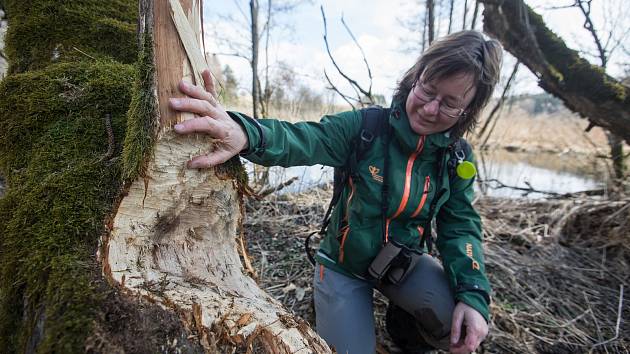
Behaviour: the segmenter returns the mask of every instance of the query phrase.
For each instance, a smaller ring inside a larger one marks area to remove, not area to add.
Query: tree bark
[[[529,68],[539,78],[539,86],[562,100],[568,108],[588,119],[592,124],[609,130],[630,143],[630,89],[605,73],[598,67],[592,65],[578,55],[576,51],[569,49],[561,39],[547,28],[541,16],[537,14],[521,0],[481,0],[484,5],[484,30],[499,39],[505,48]]]
[[[183,38],[181,30],[179,36],[171,18],[178,15],[169,7],[180,0],[161,1],[141,0],[147,5],[139,16],[146,24],[144,36],[152,36],[154,45],[155,89],[159,126],[155,145],[143,176],[132,183],[119,205],[113,220],[109,237],[104,240],[103,271],[110,281],[132,294],[138,294],[178,313],[186,325],[200,334],[201,343],[208,352],[220,352],[216,345],[221,342],[248,349],[254,347],[272,353],[320,353],[331,352],[328,347],[306,322],[293,316],[278,302],[265,293],[247,273],[242,266],[237,243],[242,221],[242,196],[237,182],[219,169],[193,170],[185,168],[185,162],[192,156],[209,152],[211,145],[206,137],[178,137],[171,128],[175,124],[191,117],[187,114],[180,114],[168,108],[167,97],[178,96],[177,84],[181,78],[198,85],[204,85],[199,80],[196,56],[203,54],[190,52],[198,38]],[[196,0],[182,0],[182,5],[192,29],[197,30],[200,7]],[[191,44],[183,47],[182,41]]]

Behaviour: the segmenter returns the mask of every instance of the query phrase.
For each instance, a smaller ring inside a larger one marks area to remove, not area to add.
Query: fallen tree
[[[540,87],[562,100],[568,108],[588,119],[592,126],[600,126],[623,138],[626,142],[630,143],[630,88],[606,74],[601,67],[589,63],[574,50],[568,48],[563,40],[546,27],[543,18],[521,0],[480,0],[484,5],[484,31],[500,40],[503,46],[538,77]]]

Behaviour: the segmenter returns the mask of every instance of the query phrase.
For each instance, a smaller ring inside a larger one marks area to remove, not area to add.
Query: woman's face
[[[463,73],[432,82],[425,82],[422,74],[410,91],[407,98],[405,107],[411,128],[416,134],[425,135],[446,131],[456,124],[459,119],[473,99],[477,89],[473,85],[473,74]]]

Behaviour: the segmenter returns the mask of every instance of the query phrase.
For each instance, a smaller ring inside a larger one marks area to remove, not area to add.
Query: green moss
[[[28,1],[20,0],[5,0],[7,12],[10,16],[10,24],[6,38],[6,53],[9,59],[9,73],[16,73],[45,67],[53,62],[78,61],[109,58],[125,63],[133,63],[136,59],[136,47],[135,36],[137,17],[137,1],[129,0],[35,0]]]
[[[551,65],[550,72],[569,92],[589,92],[591,99],[595,102],[604,102],[609,100],[621,102],[626,100],[627,90],[613,78],[607,75],[601,66],[591,64],[580,56],[578,52],[567,47],[563,40],[546,26],[542,16],[536,13],[528,6],[530,25],[534,30],[537,42],[546,60]],[[515,2],[505,3],[505,6],[514,6]],[[519,13],[520,9],[512,9],[515,13]]]
[[[52,65],[44,70],[9,76],[0,84],[0,159],[0,173],[5,176],[11,187],[0,201],[0,347],[9,352],[21,352],[35,344],[39,352],[81,352],[95,318],[100,295],[92,285],[97,267],[94,257],[98,236],[104,232],[104,222],[120,189],[122,166],[120,159],[122,138],[125,133],[127,108],[130,101],[134,70],[133,66],[110,62],[84,62]],[[115,144],[112,159],[105,158],[109,145],[105,119],[106,114],[110,115]],[[39,333],[44,333],[38,343],[32,343]]]
[[[142,46],[137,64],[137,76],[134,85],[134,92],[127,116],[127,132],[124,144],[123,157],[124,179],[131,181],[144,174],[146,167],[145,163],[148,159],[153,147],[157,130],[159,125],[156,100],[154,95],[155,87],[154,77],[155,69],[153,61],[153,40],[151,35],[143,35],[143,46]]]

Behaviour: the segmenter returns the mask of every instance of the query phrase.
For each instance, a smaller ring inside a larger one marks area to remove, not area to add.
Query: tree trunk
[[[252,100],[253,118],[259,118],[258,109],[260,97],[260,85],[258,73],[259,40],[258,25],[258,20],[259,6],[257,0],[250,0],[251,31],[251,45],[252,55],[251,59],[252,77]]]
[[[473,30],[475,29],[478,15],[479,5],[479,0],[476,0],[475,3],[474,11],[473,12],[473,17],[472,17],[470,29]]]
[[[613,177],[618,180],[622,180],[625,176],[625,165],[623,147],[623,142],[621,138],[613,133],[607,132],[607,137],[610,149],[611,158],[612,162],[614,175]]]
[[[212,148],[206,137],[178,137],[171,128],[175,123],[191,118],[186,114],[179,114],[168,107],[166,98],[178,95],[177,84],[182,77],[197,85],[202,85],[196,63],[204,62],[194,58],[202,53],[194,46],[198,38],[191,38],[173,25],[171,5],[176,7],[180,0],[160,1],[142,0],[145,5],[140,16],[146,26],[144,35],[152,38],[154,58],[155,112],[159,112],[153,119],[159,122],[155,144],[142,177],[134,181],[121,201],[113,218],[110,236],[104,240],[103,269],[107,277],[131,294],[138,294],[178,313],[186,325],[200,333],[202,344],[208,352],[215,352],[217,340],[248,348],[253,346],[275,353],[313,352],[318,353],[329,352],[328,347],[306,322],[293,316],[276,301],[260,289],[241,264],[239,252],[244,252],[235,241],[239,238],[242,219],[242,196],[238,181],[231,177],[238,168],[228,169],[188,170],[184,163],[192,156],[208,152]],[[194,32],[199,29],[198,19],[199,3],[193,0],[182,1],[184,11]]]
[[[449,16],[448,25],[447,34],[450,34],[452,29],[453,15],[454,5],[454,1],[456,0],[450,0],[449,7]]]
[[[484,5],[484,30],[499,39],[505,48],[527,66],[539,79],[539,86],[563,101],[568,108],[588,119],[592,125],[600,126],[614,133],[630,143],[630,89],[580,57],[576,51],[569,49],[561,39],[547,28],[541,16],[537,14],[521,0],[507,0],[499,2],[495,0],[481,0]]]
[[[426,7],[428,19],[428,42],[430,46],[432,42],[433,42],[435,33],[435,16],[434,12],[435,8],[434,0],[427,0]]]

